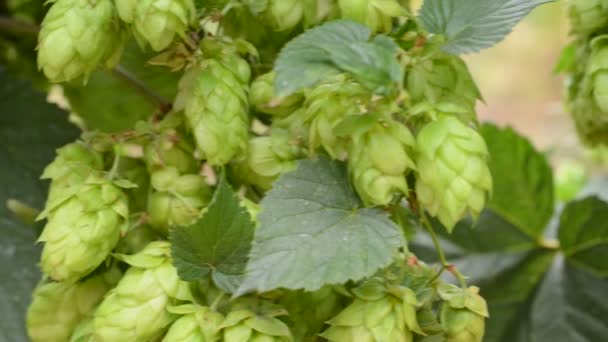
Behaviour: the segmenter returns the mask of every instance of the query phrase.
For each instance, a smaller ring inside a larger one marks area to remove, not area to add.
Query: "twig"
[[[117,65],[112,71],[112,74],[117,78],[123,81],[139,92],[143,96],[151,103],[155,106],[159,107],[160,113],[166,113],[171,110],[172,106],[171,102],[167,100],[161,96],[151,89],[134,75],[129,71],[121,65]]]
[[[0,31],[12,32],[13,33],[23,33],[27,34],[36,35],[39,33],[40,27],[34,24],[25,21],[7,17],[2,16],[0,19]]]

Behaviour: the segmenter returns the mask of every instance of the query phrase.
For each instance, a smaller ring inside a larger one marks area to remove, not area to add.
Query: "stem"
[[[158,107],[162,113],[166,113],[170,111],[172,106],[171,102],[167,100],[161,96],[151,89],[134,75],[129,71],[121,65],[117,65],[112,71],[112,74],[117,78],[123,81],[137,91],[144,97],[153,105]]]
[[[216,310],[218,305],[220,304],[221,300],[225,297],[226,293],[222,291],[215,299],[213,303],[211,304],[210,308],[214,310]]]
[[[107,177],[109,180],[113,180],[116,176],[120,163],[121,156],[117,153],[115,153],[113,163],[111,168],[107,176]]]
[[[431,281],[432,282],[440,276],[444,270],[448,270],[451,274],[455,276],[459,282],[462,289],[467,287],[466,279],[454,266],[448,262],[442,249],[437,235],[429,221],[424,211],[422,209],[420,212],[421,221],[423,225],[430,235],[432,239],[433,243],[438,255],[438,257],[442,267]]]
[[[24,21],[12,18],[2,16],[0,19],[0,31],[10,32],[15,33],[21,33],[35,35],[39,34],[40,27],[34,24]]]

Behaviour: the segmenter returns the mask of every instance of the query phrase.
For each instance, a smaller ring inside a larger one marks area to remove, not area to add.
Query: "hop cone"
[[[165,241],[151,242],[143,251],[134,255],[123,255],[119,257],[131,265],[117,286],[108,293],[95,313],[94,321],[95,341],[106,342],[129,342],[148,341],[158,337],[177,317],[168,311],[168,306],[178,304],[180,300],[191,300],[191,294],[187,283],[179,279],[177,272],[170,260],[170,243]]]
[[[409,156],[409,150],[414,146],[415,140],[407,127],[393,120],[387,120],[386,122],[378,123],[360,136],[356,136],[353,140],[349,154],[348,166],[354,186],[364,202],[373,205],[385,205],[390,202],[395,192],[401,192],[405,194],[409,191],[405,176],[407,171],[415,168],[414,163]]]
[[[364,295],[355,297],[353,303],[329,321],[330,327],[320,335],[331,342],[349,342],[353,341],[368,342],[400,341],[407,342],[413,342],[413,332],[423,333],[416,319],[416,309],[418,305],[415,293],[410,289],[403,287],[390,289],[390,293],[379,290],[366,291]]]
[[[348,115],[358,113],[362,104],[367,100],[368,93],[361,85],[342,76],[339,76],[328,82],[315,87],[307,97],[306,106],[306,115],[307,120],[310,124],[310,132],[309,137],[311,149],[322,147],[326,150],[328,154],[334,158],[341,159],[345,157],[347,148],[349,141],[346,137],[338,137],[334,132],[334,128]]]
[[[38,45],[38,66],[52,82],[65,82],[82,76],[86,79],[100,64],[105,64],[110,68],[118,62],[126,35],[117,20],[116,10],[111,0],[57,0],[50,9],[42,22]]]
[[[27,313],[27,329],[29,337],[34,342],[66,342],[80,321],[89,315],[102,298],[120,278],[120,272],[112,270],[103,274],[95,276],[81,282],[74,283],[54,282],[43,282],[34,290],[33,299]]]
[[[300,107],[302,100],[302,96],[299,94],[294,94],[284,98],[277,98],[275,95],[275,88],[274,84],[275,74],[274,72],[269,72],[258,77],[252,82],[249,97],[250,104],[257,110],[263,113],[269,114],[282,117],[286,116],[290,114]]]
[[[242,299],[235,303],[220,326],[222,338],[223,342],[242,342],[246,341],[255,342],[292,342],[293,338],[287,325],[275,317],[286,314],[285,310],[278,308],[274,305],[256,300]]]
[[[478,132],[462,123],[457,118],[444,116],[424,127],[420,132],[417,139],[418,157],[416,164],[418,168],[418,178],[416,184],[416,194],[421,205],[432,215],[437,217],[449,231],[468,212],[478,215],[484,207],[487,194],[492,188],[492,178],[486,163],[488,152],[485,142]]]
[[[172,167],[168,167],[154,172],[151,177],[151,183],[152,187],[155,191],[151,194],[148,200],[149,224],[167,234],[169,228],[189,224],[199,216],[203,207],[208,203],[211,197],[211,191],[209,187],[205,182],[202,176],[195,174],[190,174],[180,175],[176,168]]]
[[[126,230],[128,214],[128,201],[126,195],[117,187],[105,179],[96,176],[92,176],[82,184],[73,186],[65,190],[67,196],[49,204],[40,217],[49,219],[38,240],[44,243],[41,260],[42,271],[57,281],[74,281],[87,275],[101,264],[116,245],[119,239],[121,230]]]
[[[300,23],[304,15],[304,4],[302,0],[269,0],[268,6],[264,14],[265,22],[277,31],[285,31],[293,28]]]
[[[176,36],[185,37],[189,24],[193,21],[196,10],[193,0],[175,0],[171,1],[161,0],[139,0],[134,7],[128,8],[132,5],[117,6],[124,9],[120,11],[122,19],[128,22],[132,15],[133,31],[135,36],[140,43],[148,43],[156,51],[160,51],[168,47],[174,40]],[[119,0],[122,1],[133,1],[131,0]]]
[[[569,10],[569,14],[572,30],[577,33],[586,34],[590,34],[608,25],[608,0],[568,0]]]
[[[76,327],[73,332],[68,342],[94,342],[94,333],[93,316],[88,316],[82,320]]]
[[[165,342],[214,342],[219,341],[219,334],[220,326],[224,319],[223,315],[208,307],[200,307],[192,305],[184,305],[169,309],[172,313],[183,315],[173,323],[162,341]]]
[[[184,77],[180,83],[181,93],[177,98],[178,107],[183,103],[188,124],[193,132],[198,149],[211,165],[224,165],[236,156],[242,154],[247,146],[249,124],[248,111],[248,84],[250,76],[249,65],[234,52],[220,47],[223,51],[212,51],[219,48],[213,45],[220,43],[213,41],[206,41],[211,53],[217,53],[217,58],[213,58],[203,61],[201,66],[191,69]]]
[[[392,20],[393,18],[407,13],[405,9],[401,6],[397,0],[338,0],[342,18],[354,20],[366,25],[376,32],[389,32],[392,28]]]
[[[487,306],[485,300],[478,294],[479,290],[477,287],[470,287],[464,290],[451,285],[446,284],[439,289],[439,295],[445,301],[442,305],[440,314],[440,318],[444,331],[446,342],[482,342],[485,331],[485,319],[488,315]]]
[[[258,137],[251,139],[249,144],[248,163],[252,170],[260,175],[267,177],[276,177],[295,168],[296,159],[298,154],[298,149],[290,142],[290,138],[287,132],[282,130],[274,130],[270,136]]]
[[[157,139],[151,142],[145,146],[145,160],[149,170],[153,171],[168,166],[175,167],[181,173],[194,173],[198,171],[198,164],[194,158],[193,148],[188,143],[184,141],[178,133],[174,132],[162,135]]]

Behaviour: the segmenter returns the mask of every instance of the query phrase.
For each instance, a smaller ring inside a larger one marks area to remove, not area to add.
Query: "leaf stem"
[[[210,306],[211,309],[213,310],[217,310],[217,308],[223,298],[225,297],[226,293],[222,291],[221,291],[219,295],[215,298],[213,303]]]
[[[120,154],[115,152],[114,154],[114,158],[112,166],[107,176],[108,180],[112,181],[116,176],[117,174],[120,163],[121,156],[120,155]]]
[[[454,265],[448,262],[446,258],[438,237],[432,226],[429,221],[424,210],[420,210],[420,215],[421,221],[423,225],[430,235],[432,239],[433,243],[438,255],[438,257],[442,267],[441,268],[432,280],[433,281],[436,279],[442,274],[444,270],[448,270],[459,282],[460,286],[463,288],[467,288],[466,278],[456,269]]]
[[[163,97],[150,88],[122,65],[118,65],[112,70],[112,74],[118,79],[123,81],[137,91],[152,104],[158,107],[162,114],[169,112],[171,110],[172,106],[171,102],[167,100]]]
[[[2,16],[0,19],[0,31],[2,31],[20,34],[22,33],[25,34],[37,35],[39,33],[40,27],[34,24],[30,23],[26,21],[16,19]]]

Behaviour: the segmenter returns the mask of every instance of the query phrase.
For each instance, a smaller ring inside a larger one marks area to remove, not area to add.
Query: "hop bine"
[[[482,136],[478,132],[464,124],[454,117],[443,116],[427,125],[418,133],[417,144],[418,153],[416,163],[418,174],[416,185],[416,194],[421,205],[432,215],[437,217],[446,228],[450,231],[458,221],[464,217],[468,211],[476,217],[485,205],[487,195],[492,189],[492,178],[486,162],[488,155],[487,148]]]
[[[89,76],[99,65],[104,64],[108,67],[112,67],[118,63],[126,37],[125,31],[119,24],[116,9],[111,0],[57,0],[49,10],[41,25],[38,46],[38,64],[50,81],[55,82],[66,82],[82,76],[86,80]]]

